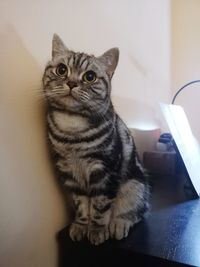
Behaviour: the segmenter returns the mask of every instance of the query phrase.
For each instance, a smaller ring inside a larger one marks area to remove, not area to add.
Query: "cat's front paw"
[[[113,219],[110,223],[109,229],[110,233],[110,236],[115,239],[120,240],[127,237],[130,229],[133,224],[133,223],[127,220],[121,219]]]
[[[101,227],[103,228],[91,229],[88,231],[88,238],[90,242],[94,245],[96,245],[96,246],[101,244],[107,240],[108,240],[109,236],[109,229],[106,227]]]
[[[79,241],[81,240],[86,236],[87,232],[87,225],[83,225],[76,223],[72,223],[69,230],[69,234],[72,240],[75,241]]]

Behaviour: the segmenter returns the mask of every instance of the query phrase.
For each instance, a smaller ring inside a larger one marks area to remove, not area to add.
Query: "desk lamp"
[[[174,104],[176,99],[180,92],[190,85],[196,83],[200,82],[200,80],[195,80],[190,82],[189,82],[180,88],[174,96],[171,104],[160,104],[162,112],[169,127],[171,133],[173,137],[175,144],[175,148],[178,153],[181,156],[187,177],[187,179],[193,192],[194,197],[200,197],[200,149],[199,145],[192,132],[189,122],[185,113],[182,107]]]

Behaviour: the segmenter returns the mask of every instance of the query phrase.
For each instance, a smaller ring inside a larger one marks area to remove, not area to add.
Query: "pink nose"
[[[77,83],[73,81],[68,81],[67,84],[70,88],[70,89],[74,89],[72,88],[77,87]]]

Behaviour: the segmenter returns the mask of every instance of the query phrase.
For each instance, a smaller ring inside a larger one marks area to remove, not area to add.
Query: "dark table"
[[[72,267],[81,266],[146,266],[200,266],[200,199],[192,199],[192,197],[184,187],[185,183],[185,179],[180,176],[156,176],[152,178],[152,207],[150,212],[144,220],[134,227],[128,237],[120,241],[110,240],[97,247],[91,245],[87,240],[79,242],[72,242],[69,237],[67,227],[59,232],[57,237],[59,252],[59,267],[74,266]]]

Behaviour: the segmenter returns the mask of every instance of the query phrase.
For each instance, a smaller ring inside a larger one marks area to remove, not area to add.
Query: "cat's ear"
[[[57,34],[55,34],[53,35],[52,46],[52,58],[56,57],[57,56],[61,55],[67,52],[68,51],[69,51],[67,47],[65,45],[61,39]]]
[[[107,51],[101,56],[100,55],[99,59],[104,65],[106,69],[106,71],[110,78],[112,78],[113,75],[115,70],[118,63],[119,57],[119,49],[117,48],[113,48]]]

